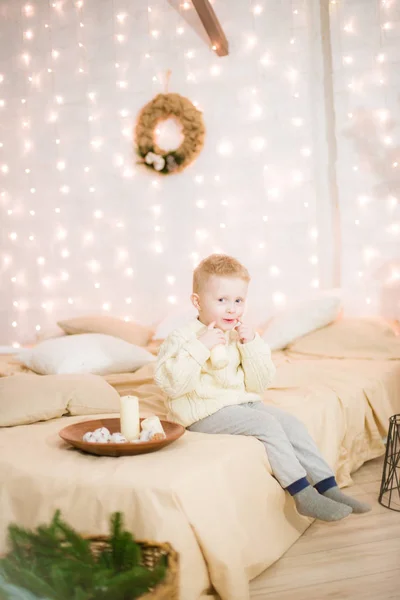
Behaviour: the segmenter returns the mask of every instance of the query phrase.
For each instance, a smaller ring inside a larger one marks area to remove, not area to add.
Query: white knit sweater
[[[183,328],[175,330],[164,342],[159,351],[155,375],[156,382],[167,395],[168,419],[181,424],[186,427],[214,413],[223,407],[261,399],[258,395],[263,393],[270,383],[275,373],[275,367],[272,361],[269,346],[256,333],[255,340],[242,345],[235,330],[225,333],[229,362],[225,368],[217,370],[212,367],[210,360],[210,352],[202,342],[196,338],[207,328],[197,319]]]

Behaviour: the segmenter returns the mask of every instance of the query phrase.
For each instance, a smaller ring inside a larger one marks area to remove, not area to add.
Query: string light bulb
[[[114,33],[105,41],[104,54],[109,54],[114,86],[112,106],[90,60],[91,14],[83,0],[71,2],[53,1],[51,7],[52,18],[43,24],[33,3],[22,5],[16,54],[26,97],[9,97],[10,74],[4,65],[0,78],[1,89],[0,108],[5,119],[15,99],[18,106],[17,126],[20,156],[13,158],[6,136],[1,133],[0,149],[5,151],[0,161],[0,206],[6,226],[5,248],[9,262],[0,254],[0,264],[15,291],[26,285],[19,252],[29,247],[43,295],[54,295],[54,311],[60,311],[73,304],[82,309],[95,296],[92,305],[127,319],[134,317],[125,315],[127,304],[141,305],[144,295],[136,291],[127,303],[122,287],[135,272],[129,258],[146,251],[160,276],[160,302],[179,303],[182,282],[175,276],[162,271],[173,252],[175,227],[171,221],[171,205],[166,201],[176,179],[151,176],[131,160],[132,129],[137,112],[123,98],[135,89],[129,42],[136,29],[133,8],[116,4],[112,18]],[[318,251],[324,240],[323,229],[319,245],[312,166],[318,155],[313,146],[312,125],[304,91],[307,75],[296,56],[297,32],[306,14],[298,2],[288,13],[287,31],[277,46],[246,30],[236,50],[259,68],[246,72],[246,82],[236,88],[238,102],[226,110],[238,108],[238,130],[226,131],[217,123],[210,148],[217,158],[214,168],[204,153],[179,180],[194,185],[195,192],[184,205],[188,220],[197,219],[196,228],[190,232],[190,246],[181,261],[187,268],[194,266],[209,252],[233,245],[231,237],[248,211],[252,229],[250,242],[243,242],[243,256],[271,262],[266,271],[281,289],[269,292],[269,301],[278,308],[289,300],[292,271],[279,244],[269,243],[285,212],[297,219],[305,250],[302,258],[296,256],[295,271],[302,263],[304,286],[317,289],[324,262]],[[345,13],[346,21],[332,19],[331,25],[346,42],[334,49],[337,67],[346,73],[348,107],[361,106],[369,83],[389,95],[393,60],[391,45],[384,44],[372,54],[371,81],[362,76],[363,56],[351,49],[364,33],[364,24],[354,10]],[[215,105],[205,92],[211,86],[230,86],[231,66],[210,53],[199,52],[182,17],[171,31],[179,43],[176,47],[187,68],[182,79],[194,104],[210,115]],[[86,112],[79,142],[79,161],[69,153],[76,123],[69,121],[74,100],[74,89],[59,87],[61,63],[68,57],[57,33],[70,9],[77,18],[78,30],[70,45],[77,57],[70,71],[83,93],[79,101]],[[149,23],[148,41],[138,55],[155,93],[163,92],[164,80],[159,58],[165,50],[158,5],[152,4],[145,8]],[[363,161],[356,159],[346,167],[359,190],[348,203],[354,213],[345,225],[361,237],[371,224],[377,202],[365,183]],[[391,126],[395,117],[382,102],[373,115],[379,131],[378,145],[385,154],[384,167],[394,181],[400,171],[397,134]],[[48,163],[50,179],[55,182],[52,203],[48,202],[39,153],[38,125],[34,97],[49,90],[44,126],[54,152]],[[381,232],[391,244],[397,242],[400,231],[397,215],[398,201],[393,192],[378,203],[386,220],[381,222]],[[108,241],[115,250],[110,253],[116,269],[112,277],[124,307],[118,305],[118,295],[101,298],[109,268],[106,255]],[[386,1],[381,12],[382,40],[390,38],[396,22],[394,4]],[[260,0],[250,6],[250,22],[259,29],[269,16],[266,3]],[[283,80],[281,107],[266,92],[265,76]],[[75,287],[79,282],[74,264],[79,256],[90,280],[88,295]],[[369,285],[370,267],[382,249],[376,242],[376,254],[360,251],[364,260],[363,285]],[[281,145],[287,150],[284,160],[277,149],[274,122],[287,128]],[[132,219],[137,219],[149,234],[146,242],[132,238]],[[36,43],[45,31],[47,39],[55,41],[42,54]],[[68,223],[71,209],[80,207],[76,232]],[[103,165],[111,164],[113,187],[110,193]],[[344,115],[344,126],[356,121],[357,109]],[[23,321],[16,318],[19,340],[24,342]],[[118,123],[115,138],[106,125],[114,119]],[[192,10],[192,3],[180,0],[181,10]],[[362,304],[367,296],[375,304],[374,294],[362,291]],[[207,47],[217,52],[219,43],[212,39]],[[142,190],[143,201],[136,201],[135,190]],[[32,328],[42,326],[34,319],[29,321]],[[244,234],[248,230],[247,216],[243,221]],[[47,307],[51,301],[44,297],[42,304]],[[353,279],[361,279],[356,268]],[[252,190],[246,189],[251,176]],[[11,303],[12,310],[22,310]]]

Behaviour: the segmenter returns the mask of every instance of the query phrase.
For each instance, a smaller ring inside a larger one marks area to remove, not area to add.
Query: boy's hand
[[[255,336],[255,332],[253,328],[245,324],[239,323],[236,327],[236,329],[239,335],[240,341],[243,344],[247,343],[254,340]]]
[[[220,329],[214,328],[215,324],[215,321],[208,325],[207,330],[198,337],[199,342],[200,341],[210,350],[217,345],[222,344],[227,344],[223,333]]]

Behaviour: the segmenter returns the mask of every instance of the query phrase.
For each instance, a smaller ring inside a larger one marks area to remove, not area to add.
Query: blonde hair
[[[228,255],[220,254],[212,254],[200,262],[193,272],[193,293],[198,293],[202,286],[211,275],[230,277],[236,277],[248,282],[250,281],[250,276],[248,270],[236,259]]]

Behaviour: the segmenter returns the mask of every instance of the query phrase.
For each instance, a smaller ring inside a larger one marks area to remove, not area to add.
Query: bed
[[[139,537],[170,542],[181,555],[181,599],[194,600],[217,592],[223,600],[245,600],[249,598],[249,581],[277,560],[302,534],[312,521],[296,512],[293,501],[272,477],[269,463],[263,447],[257,440],[240,436],[210,435],[187,432],[177,442],[157,453],[135,457],[107,458],[82,454],[64,444],[57,434],[61,427],[86,417],[68,417],[0,430],[0,552],[4,551],[6,527],[12,520],[31,527],[50,519],[55,508],[60,508],[64,517],[75,527],[88,534],[106,532],[109,513],[116,510],[124,511],[127,526]],[[277,374],[271,388],[264,393],[264,402],[278,405],[296,415],[305,423],[326,459],[334,469],[340,486],[351,484],[351,474],[365,462],[383,454],[388,417],[400,410],[400,340],[389,326],[365,321],[342,321],[306,336],[283,351],[274,353]],[[149,364],[135,373],[106,376],[107,381],[121,393],[133,393],[140,397],[142,415],[155,414],[165,416],[162,394],[153,381],[154,364]],[[5,376],[24,371],[12,357],[2,356],[0,363],[0,374]]]

